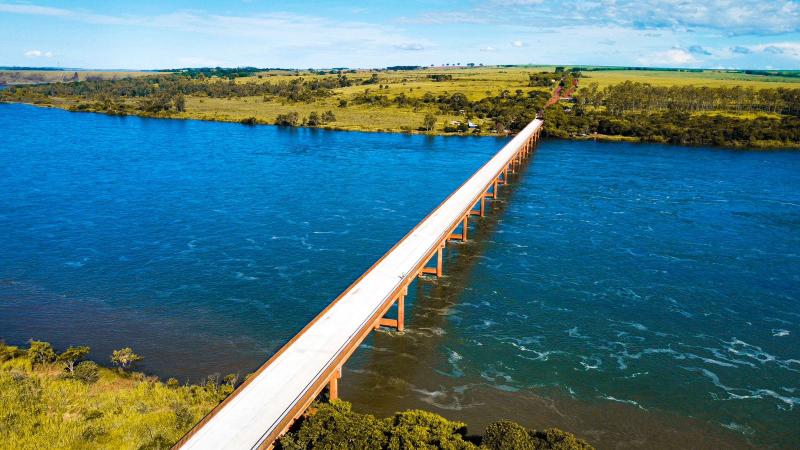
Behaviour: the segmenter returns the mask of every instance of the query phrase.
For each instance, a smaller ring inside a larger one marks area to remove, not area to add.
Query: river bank
[[[465,136],[484,137],[489,136],[500,137],[514,134],[508,130],[499,131],[492,129],[490,122],[475,120],[484,125],[483,129],[463,131],[446,131],[439,118],[440,126],[428,131],[414,128],[410,125],[385,126],[386,120],[370,121],[382,110],[367,109],[356,113],[356,118],[350,123],[308,125],[306,117],[300,117],[297,124],[289,127],[296,128],[308,128],[332,131],[355,131],[369,133],[395,133],[431,136]],[[89,106],[79,107],[80,102],[60,101],[63,99],[53,99],[55,103],[47,104],[21,101],[16,103],[46,108],[55,108],[68,111],[101,114],[124,117],[129,115],[153,119],[195,120],[229,123],[239,123],[246,126],[267,125],[275,125],[275,121],[256,117],[256,112],[247,110],[234,113],[229,112],[220,114],[212,111],[202,112],[167,112],[151,113],[140,111],[133,113],[110,112]],[[589,133],[565,132],[555,130],[545,121],[545,136],[579,141],[584,140],[591,141],[644,143],[668,143],[668,139],[661,137],[644,138],[633,136],[606,134],[594,132]],[[800,141],[794,142],[771,140],[756,140],[717,145],[721,147],[748,150],[800,150]],[[308,114],[315,113],[320,108],[292,108],[291,110],[281,107],[276,113],[308,109]],[[461,123],[458,116],[444,116],[444,120],[454,123]],[[191,104],[199,101],[191,98],[186,101]]]

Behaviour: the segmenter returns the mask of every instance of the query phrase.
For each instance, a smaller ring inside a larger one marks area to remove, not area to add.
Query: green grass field
[[[689,72],[667,71],[629,70],[599,70],[582,72],[581,84],[586,85],[595,81],[602,87],[627,81],[633,81],[651,84],[657,86],[674,86],[687,85],[717,87],[728,87],[739,86],[752,87],[757,89],[764,88],[776,88],[780,87],[795,88],[800,87],[800,78],[773,76],[753,75],[735,72],[717,71]]]

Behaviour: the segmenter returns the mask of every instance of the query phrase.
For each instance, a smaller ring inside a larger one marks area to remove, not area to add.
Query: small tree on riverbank
[[[30,340],[27,355],[33,364],[38,364],[40,365],[52,363],[56,358],[56,354],[49,342]]]
[[[134,353],[130,346],[119,350],[114,350],[111,356],[111,361],[114,365],[118,366],[119,370],[122,371],[130,368],[137,362],[143,360],[143,357]]]
[[[58,356],[56,360],[63,364],[65,368],[70,374],[74,374],[75,364],[80,360],[86,357],[90,351],[90,348],[86,346],[71,346]]]
[[[429,132],[433,130],[436,125],[437,119],[437,117],[433,114],[429,113],[425,115],[423,122],[423,126],[424,130]]]

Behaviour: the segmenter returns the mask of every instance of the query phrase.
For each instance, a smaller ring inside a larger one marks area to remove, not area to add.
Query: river
[[[444,279],[413,284],[407,304],[407,332],[376,332],[346,365],[340,390],[358,409],[384,415],[401,408],[425,408],[468,423],[475,433],[491,419],[512,418],[532,427],[561,426],[602,447],[792,447],[800,434],[800,152],[758,152],[643,144],[544,140],[526,169],[471,233],[472,242],[452,245],[446,254]],[[92,346],[94,358],[104,362],[112,349],[130,345],[144,357],[142,370],[195,381],[209,374],[253,371],[506,142],[504,138],[439,137],[297,129],[207,122],[116,117],[0,103],[0,259],[0,337],[15,345],[37,337],[62,348],[72,343]]]

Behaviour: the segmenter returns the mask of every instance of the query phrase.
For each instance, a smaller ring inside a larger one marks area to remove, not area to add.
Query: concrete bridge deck
[[[467,240],[469,216],[484,214],[485,199],[498,198],[498,184],[507,183],[508,176],[532,151],[533,145],[540,135],[543,122],[537,118],[529,124],[496,154],[327,307],[174,446],[183,449],[245,449],[268,448],[306,409],[327,386],[333,399],[337,396],[337,381],[341,374],[341,367],[371,331],[381,326],[389,326],[403,330],[404,300],[409,284],[421,274],[442,275],[441,251],[449,240]],[[397,316],[394,320],[383,317],[396,302]],[[436,267],[427,267],[433,258]]]

